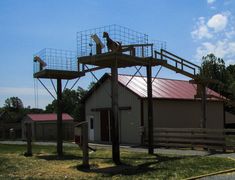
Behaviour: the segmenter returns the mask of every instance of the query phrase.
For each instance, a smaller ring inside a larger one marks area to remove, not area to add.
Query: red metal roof
[[[198,85],[189,83],[189,81],[179,80],[166,79],[160,78],[156,78],[153,82],[152,84],[153,98],[176,99],[180,99],[191,100],[195,99],[194,97],[196,94],[197,86]],[[147,78],[145,77],[138,76],[134,76],[132,80],[129,83],[129,80],[133,77],[130,75],[118,75],[118,79],[119,83],[120,83],[132,91],[139,96],[143,98],[147,98]],[[208,88],[207,89],[207,95],[211,95],[215,96],[219,98],[223,98],[223,96],[222,96],[216,92]],[[210,99],[217,100],[217,98],[216,98],[212,98]]]
[[[57,119],[57,114],[53,113],[49,113],[51,114],[27,114],[28,117],[33,121],[56,121]],[[64,113],[63,113],[62,116],[62,120],[65,121],[70,121],[74,119],[68,114]]]

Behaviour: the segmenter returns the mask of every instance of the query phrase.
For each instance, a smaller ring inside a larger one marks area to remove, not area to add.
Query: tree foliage
[[[23,105],[23,103],[21,99],[17,97],[9,97],[11,98],[7,98],[5,101],[4,108],[9,109],[15,110],[18,111],[24,108]]]
[[[75,90],[65,89],[62,94],[62,112],[70,114],[75,120],[79,120],[80,118],[80,113],[81,101],[84,96],[85,95],[87,91],[80,87],[78,87],[77,90]],[[46,112],[50,113],[54,112],[55,114],[57,111],[57,100],[53,100],[52,103],[47,105],[46,108]]]
[[[96,83],[93,81],[89,84],[88,89],[89,91],[92,87],[93,89],[93,87]]]
[[[219,58],[218,58],[213,54],[208,54],[207,56],[203,56],[202,59],[203,61],[201,67],[202,65],[202,69],[201,74],[202,75],[209,78],[214,79],[221,80],[219,81],[224,81],[225,76],[226,72],[226,69],[225,64],[223,59]]]
[[[227,70],[229,74],[229,83],[228,90],[232,93],[234,101],[235,99],[235,65],[229,65],[227,68]]]
[[[213,54],[208,54],[208,55],[203,57],[202,59],[203,61],[201,67],[202,68],[200,76],[207,79],[212,79],[217,80],[223,84],[222,86],[219,84],[214,83],[210,83],[208,86],[212,89],[218,92],[227,97],[231,98],[232,94],[231,88],[230,87],[231,85],[234,81],[235,80],[233,76],[232,71],[235,70],[231,67],[228,67],[226,68],[224,60],[222,58],[218,58]]]
[[[218,92],[224,96],[232,100],[235,100],[235,65],[230,65],[226,67],[223,59],[219,58],[218,58],[213,54],[209,54],[206,56],[202,57],[203,63],[202,61],[201,67],[201,71],[200,76],[207,79],[212,79],[220,81],[224,85],[216,84],[212,83],[208,84],[208,87]],[[231,109],[230,110],[235,112],[235,108],[226,106],[227,109]]]
[[[31,113],[41,113],[45,112],[41,109],[31,109],[30,106],[29,106],[25,108],[23,107],[23,103],[21,99],[17,97],[10,97],[5,100],[5,103],[3,108],[0,108],[0,112],[7,111],[8,113],[15,122],[21,122],[25,115]]]

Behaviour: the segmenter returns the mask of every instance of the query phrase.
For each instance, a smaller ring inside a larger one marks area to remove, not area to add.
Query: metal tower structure
[[[45,49],[34,56],[34,77],[40,79],[38,78],[57,79],[57,105],[58,109],[57,132],[57,151],[58,155],[62,155],[62,139],[61,134],[62,130],[61,91],[61,80],[66,79],[68,80],[78,78],[85,75],[86,73],[101,69],[108,68],[111,70],[111,95],[112,101],[111,116],[112,158],[115,164],[120,164],[119,136],[118,111],[119,107],[118,100],[118,69],[122,68],[139,66],[136,71],[139,72],[142,67],[146,68],[147,81],[148,107],[148,150],[149,154],[154,154],[153,133],[153,113],[152,90],[152,83],[155,79],[152,79],[152,67],[158,66],[162,66],[191,78],[193,83],[199,84],[200,90],[198,97],[202,99],[202,127],[205,127],[206,121],[206,98],[207,98],[205,89],[208,81],[203,79],[199,76],[200,67],[166,50],[166,43],[159,41],[150,41],[148,35],[117,25],[111,25],[98,28],[77,32],[77,52],[74,56],[74,53],[67,51],[61,51],[49,49]]]

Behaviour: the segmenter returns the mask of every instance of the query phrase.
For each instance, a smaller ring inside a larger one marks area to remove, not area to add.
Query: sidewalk
[[[185,156],[206,156],[231,158],[235,160],[235,153],[226,153],[210,154],[210,153],[206,151],[197,150],[193,150],[175,149],[156,148],[154,150],[155,153],[164,154],[180,155]],[[144,147],[140,147],[127,145],[120,145],[120,148],[123,149],[136,152],[148,152],[148,149]],[[111,149],[111,145],[109,144],[105,144],[89,143],[89,147],[90,146],[96,149],[106,148]],[[26,144],[26,141],[0,141],[0,144],[15,144],[22,145]],[[40,145],[45,145],[45,146],[49,145],[56,146],[56,142],[33,142],[33,144]],[[72,147],[78,147],[78,145],[72,142],[65,142],[64,141],[63,146]]]

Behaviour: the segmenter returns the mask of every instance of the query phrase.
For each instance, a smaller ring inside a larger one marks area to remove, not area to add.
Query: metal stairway
[[[201,69],[201,67],[182,58],[178,56],[163,49],[161,49],[160,52],[156,51],[154,51],[154,58],[161,63],[162,66],[172,70],[176,72],[176,73],[180,73],[184,75],[193,79],[197,79],[198,77],[198,75]]]
[[[210,84],[218,84],[222,86],[224,85],[219,80],[204,78],[200,76],[201,67],[182,58],[170,52],[163,49],[161,49],[160,52],[156,51],[154,51],[154,59],[158,61],[162,66],[172,70],[176,72],[186,76],[192,78],[189,82],[193,84],[197,84],[197,93],[194,98],[200,98],[204,99],[209,98],[215,98],[221,100],[226,100],[223,96],[219,97],[211,94],[210,95],[205,91],[207,91],[206,87]]]

